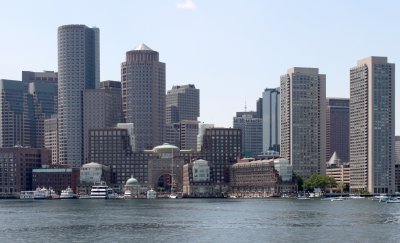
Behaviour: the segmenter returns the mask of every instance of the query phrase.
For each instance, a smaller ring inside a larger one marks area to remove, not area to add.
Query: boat
[[[60,195],[60,199],[73,199],[77,198],[77,197],[76,193],[75,195],[72,189],[68,186],[65,190],[62,190]]]
[[[132,192],[130,190],[126,190],[124,193],[124,194],[123,198],[126,199],[131,199],[132,197]]]
[[[364,197],[362,197],[359,195],[350,194],[349,198],[352,199],[364,199]]]
[[[90,198],[93,199],[111,199],[115,198],[115,196],[112,189],[107,186],[105,182],[99,182],[101,183],[97,183],[92,186],[91,191]]]
[[[342,201],[345,199],[338,197],[334,197],[336,198],[331,198],[331,201]]]
[[[44,187],[42,188],[38,187],[34,192],[33,190],[33,197],[35,200],[50,199],[56,199],[60,197],[55,193],[55,191],[54,190],[50,188],[48,189]]]
[[[34,191],[21,191],[20,194],[20,199],[34,199]]]
[[[310,200],[310,198],[303,195],[304,196],[298,196],[297,199],[300,200]]]
[[[390,198],[386,200],[386,203],[400,203],[400,198]]]
[[[80,194],[78,198],[81,199],[91,199],[91,196],[89,195],[84,194]]]
[[[157,196],[156,190],[155,192],[153,189],[151,189],[147,191],[147,199],[155,199]]]

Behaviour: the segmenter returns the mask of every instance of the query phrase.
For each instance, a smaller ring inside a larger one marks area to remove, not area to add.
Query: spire
[[[134,50],[142,50],[153,51],[153,50],[143,43],[139,44]]]

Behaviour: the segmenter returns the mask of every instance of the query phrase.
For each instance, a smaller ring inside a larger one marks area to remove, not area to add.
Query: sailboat
[[[172,156],[171,161],[172,159],[171,163],[172,161],[171,166],[171,191],[169,197],[171,199],[176,199],[177,197],[177,195],[173,193],[173,187],[174,183],[173,176],[173,168],[174,164],[173,157],[174,159],[173,152],[173,148],[172,151]]]

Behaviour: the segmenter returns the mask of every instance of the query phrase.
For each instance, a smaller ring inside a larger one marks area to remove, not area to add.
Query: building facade
[[[186,164],[183,167],[183,196],[190,197],[209,197],[214,195],[213,189],[213,185],[211,184],[210,167],[208,161],[200,159]]]
[[[79,179],[79,172],[80,174],[79,168],[38,168],[32,170],[32,188],[42,187],[51,188],[59,195],[63,189],[64,190],[69,187],[77,194],[77,187]]]
[[[159,62],[159,53],[151,49],[145,45],[141,44],[133,50],[126,53],[126,61],[121,64],[122,102],[122,108],[125,122],[134,124],[137,150],[142,151],[145,149],[150,149],[157,145],[162,144],[164,134],[165,122],[165,110],[166,82],[165,63]]]
[[[87,162],[88,154],[88,134],[90,129],[103,128],[110,128],[115,126],[122,121],[121,87],[121,83],[116,81],[102,81],[99,89],[88,89],[84,90],[83,95],[83,121],[84,146],[84,150],[85,162]]]
[[[90,28],[84,25],[65,25],[58,28],[58,88],[58,122],[59,144],[59,163],[73,165],[71,166],[79,167],[83,164],[84,160],[83,111],[83,91],[86,89],[94,89],[99,86],[100,76],[100,67],[99,28]]]
[[[263,142],[263,153],[270,150],[280,152],[280,92],[280,88],[266,88],[263,93],[262,104],[262,110]]]
[[[196,121],[200,115],[200,91],[192,83],[187,85],[179,85],[173,86],[171,90],[168,90],[166,97],[166,123],[177,123],[183,120],[189,120]]]
[[[59,150],[58,141],[59,141],[58,136],[58,120],[57,115],[53,115],[52,117],[44,120],[44,147],[47,149],[51,150],[52,158],[52,163],[54,164],[58,164],[58,148]]]
[[[0,163],[1,167],[0,174],[0,196],[8,196],[15,195],[22,191],[32,190],[32,169],[40,168],[44,165],[49,165],[51,162],[51,151],[44,149],[40,149],[17,147],[13,147],[11,148],[0,148]]]
[[[231,194],[241,197],[266,197],[273,196],[279,193],[279,175],[275,169],[273,160],[251,160],[243,159],[232,165],[230,175],[230,180]]]
[[[326,103],[326,161],[328,161],[335,151],[341,159],[345,162],[349,162],[350,158],[349,152],[350,130],[349,126],[350,126],[349,114],[350,100],[346,98],[327,98]]]
[[[255,156],[262,153],[263,141],[263,136],[262,129],[263,131],[262,119],[257,117],[257,112],[238,112],[233,119],[233,128],[242,129],[242,149],[246,156]]]
[[[370,193],[394,193],[394,181],[395,177],[394,172],[395,120],[395,64],[387,62],[387,57],[368,57],[357,62],[357,66],[350,69],[350,185],[351,191],[367,191]]]
[[[325,174],[326,146],[326,113],[325,109],[326,105],[326,78],[324,74],[319,74],[318,68],[300,68],[296,67],[288,70],[286,75],[281,76],[281,157],[289,160],[293,167],[293,172],[297,173],[305,178],[309,178],[313,174]]]
[[[203,142],[203,136],[205,132],[206,129],[210,128],[214,128],[214,124],[199,123],[199,128],[197,136],[197,152],[200,152],[202,148]]]
[[[233,128],[209,128],[205,130],[203,137],[203,141],[200,158],[209,161],[211,180],[214,186],[214,191],[215,195],[221,195],[229,191],[229,182],[230,166],[237,162],[237,158],[242,155],[242,130]]]

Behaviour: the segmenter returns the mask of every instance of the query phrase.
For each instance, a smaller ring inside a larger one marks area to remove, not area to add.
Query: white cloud
[[[179,3],[178,2],[176,6],[179,8],[184,9],[196,9],[197,7],[195,3],[193,2],[195,1],[190,0],[186,0],[183,2]]]

